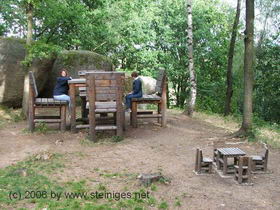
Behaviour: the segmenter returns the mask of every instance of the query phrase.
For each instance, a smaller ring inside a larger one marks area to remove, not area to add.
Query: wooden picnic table
[[[75,133],[77,129],[76,122],[76,90],[77,88],[86,87],[86,79],[84,78],[86,72],[82,71],[80,73],[79,71],[79,76],[81,76],[81,78],[74,79],[70,80],[68,80],[69,90],[71,112],[70,116],[70,120],[71,132]],[[100,75],[106,73],[111,74],[112,72],[108,72],[99,70],[97,71],[87,71],[86,73],[93,73],[98,75],[100,72]],[[113,72],[116,74],[121,74],[123,78],[124,76],[122,72]],[[85,126],[80,126],[83,127]]]
[[[226,175],[228,172],[228,158],[234,158],[234,164],[236,164],[238,159],[238,157],[243,156],[247,155],[246,154],[244,151],[239,148],[217,148],[218,153],[217,156],[217,169],[220,170],[222,165],[223,167],[223,175]]]

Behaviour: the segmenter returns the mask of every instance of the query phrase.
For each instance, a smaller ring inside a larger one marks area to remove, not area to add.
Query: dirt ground
[[[236,184],[233,178],[222,178],[216,173],[209,175],[197,175],[193,174],[195,153],[197,147],[201,147],[205,156],[212,157],[213,149],[213,141],[227,138],[228,130],[216,126],[212,123],[184,116],[176,111],[168,111],[168,128],[162,128],[152,121],[142,124],[137,129],[127,128],[125,139],[118,143],[107,142],[89,145],[80,142],[85,139],[86,131],[72,134],[68,131],[64,133],[58,132],[53,132],[46,134],[35,133],[31,134],[23,131],[27,125],[27,121],[10,124],[0,129],[0,168],[4,167],[22,160],[30,155],[44,151],[64,154],[67,159],[66,167],[63,172],[57,172],[53,177],[61,181],[82,180],[92,180],[88,182],[93,187],[100,182],[104,183],[110,191],[122,191],[127,188],[131,190],[139,188],[138,179],[129,180],[119,176],[108,178],[100,176],[100,172],[124,174],[133,174],[159,172],[171,179],[170,185],[158,184],[156,191],[152,192],[153,196],[159,200],[165,200],[171,209],[280,209],[280,151],[276,149],[270,149],[268,167],[270,173],[253,175],[253,186],[243,186]],[[233,146],[241,148],[249,155],[258,154],[263,151],[262,144],[242,142]],[[176,200],[180,199],[181,207],[174,206]],[[227,142],[236,142],[236,140],[228,139]]]

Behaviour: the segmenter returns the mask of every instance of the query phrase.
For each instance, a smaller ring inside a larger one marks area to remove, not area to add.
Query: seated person
[[[60,73],[60,75],[57,79],[55,87],[53,91],[53,98],[56,100],[68,101],[69,105],[69,109],[70,107],[70,97],[68,95],[69,86],[68,85],[68,80],[70,80],[73,78],[69,77],[68,78],[68,73],[66,69],[62,69]]]
[[[133,73],[132,71],[131,77],[135,78],[134,79],[133,84],[133,91],[130,93],[125,97],[126,111],[130,111],[131,107],[131,99],[134,98],[141,98],[142,96],[142,83],[140,78],[138,77],[138,73],[134,71]]]

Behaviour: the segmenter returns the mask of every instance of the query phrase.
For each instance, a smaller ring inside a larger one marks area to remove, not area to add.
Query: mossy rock
[[[22,62],[25,58],[26,52],[25,43],[25,39],[13,38],[6,38],[0,37],[0,103],[5,105],[9,107],[21,107],[23,94],[24,80],[24,76],[26,71],[31,70],[34,72],[36,81],[37,81],[38,91],[40,92],[49,78],[45,76],[48,75],[51,70],[53,65],[54,59],[37,59],[32,63],[30,68],[28,69],[22,65]]]
[[[55,86],[56,82],[56,78],[58,77],[60,72],[62,68],[66,68],[68,70],[69,74],[72,78],[78,78],[78,72],[82,70],[97,70],[112,71],[114,70],[113,65],[110,59],[105,56],[90,51],[80,50],[65,50],[60,53],[55,61],[48,81],[43,92],[44,92],[43,96],[46,97],[52,97],[53,90]]]
[[[25,45],[20,39],[12,38],[2,38],[1,36],[0,41],[0,103],[9,106],[19,107],[21,105],[23,92],[24,73],[24,69],[22,65],[21,66],[21,62],[25,57]]]

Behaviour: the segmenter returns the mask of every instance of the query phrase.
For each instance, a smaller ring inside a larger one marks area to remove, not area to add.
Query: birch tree
[[[194,67],[193,52],[193,44],[192,17],[192,0],[187,0],[187,38],[188,58],[188,68],[190,76],[190,92],[189,103],[185,111],[186,112],[188,116],[192,117],[193,115],[194,110],[195,106],[196,98],[197,91],[196,78]]]

